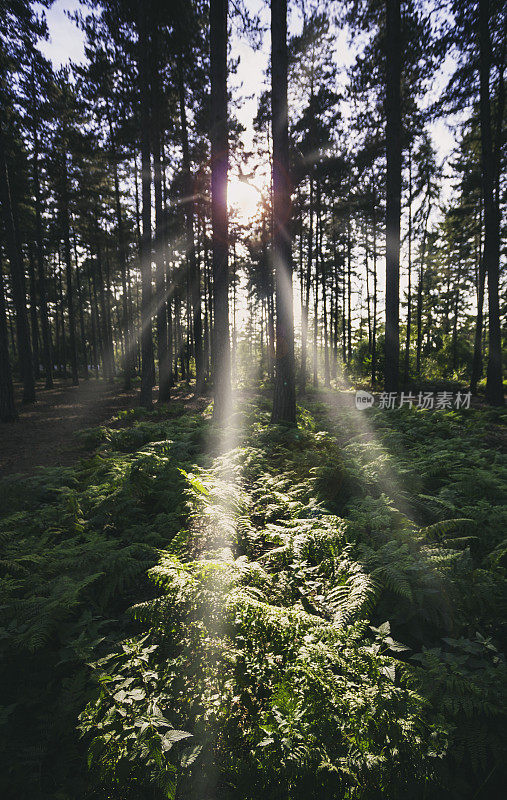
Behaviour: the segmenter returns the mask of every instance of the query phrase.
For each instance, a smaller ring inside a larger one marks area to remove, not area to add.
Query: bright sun
[[[241,221],[245,221],[249,220],[255,215],[260,199],[260,192],[253,186],[240,180],[236,176],[232,176],[228,184],[228,204],[231,211],[236,214]]]

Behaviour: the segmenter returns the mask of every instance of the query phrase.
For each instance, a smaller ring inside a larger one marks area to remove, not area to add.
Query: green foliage
[[[129,419],[127,427],[102,430],[94,453],[74,470],[63,472],[60,488],[51,473],[29,481],[0,525],[5,626],[1,646],[6,703],[0,720],[11,796],[158,798],[204,797],[211,792],[225,800],[362,798],[472,798],[494,793],[506,778],[504,618],[507,594],[505,543],[501,527],[504,466],[497,444],[500,414],[368,413],[369,437],[359,436],[342,408],[338,437],[325,407],[317,402],[299,411],[299,429],[269,428],[267,408],[245,402],[233,450],[221,451],[217,432],[202,415]],[[479,490],[462,476],[476,468]]]
[[[132,625],[124,613],[132,603],[151,593],[145,572],[157,562],[156,548],[183,541],[187,511],[186,484],[180,469],[193,464],[207,422],[196,416],[167,422],[142,423],[141,434],[131,435],[136,428],[116,429],[93,456],[73,469],[41,470],[35,478],[3,480],[0,492],[3,502],[0,524],[0,602],[2,609],[0,679],[2,683],[2,714],[0,720],[0,748],[3,754],[2,797],[54,797],[56,790],[79,797],[86,792],[85,753],[76,733],[76,717],[93,690],[88,663],[126,635]],[[132,443],[137,440],[145,444],[140,450]]]

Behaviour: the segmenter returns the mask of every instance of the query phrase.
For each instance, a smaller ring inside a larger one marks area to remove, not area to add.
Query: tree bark
[[[11,367],[9,355],[8,334],[2,264],[0,260],[0,422],[11,422],[17,419],[17,413],[15,405],[14,396]]]
[[[167,296],[163,241],[164,231],[164,221],[162,187],[161,143],[161,129],[160,108],[162,104],[161,92],[159,82],[160,63],[159,50],[159,40],[156,20],[152,30],[153,52],[152,89],[151,93],[152,143],[154,183],[155,219],[155,280],[156,302],[156,331],[159,377],[158,400],[163,403],[168,401],[170,397],[170,365],[168,357],[168,327],[166,301]]]
[[[410,371],[410,352],[411,334],[412,312],[412,168],[411,153],[409,148],[408,158],[409,176],[408,217],[408,275],[407,298],[407,310],[406,333],[404,361],[404,367],[403,386],[408,387]]]
[[[182,57],[180,53],[178,60],[178,91],[180,111],[181,133],[183,160],[183,167],[185,178],[185,212],[186,234],[186,249],[192,308],[192,322],[196,371],[196,394],[200,393],[204,386],[204,367],[202,333],[201,304],[201,285],[199,263],[196,253],[194,229],[194,192],[192,182],[186,110],[185,85],[184,81]]]
[[[423,336],[422,325],[423,298],[424,290],[424,268],[426,251],[426,247],[428,223],[431,210],[431,203],[428,201],[428,207],[425,218],[421,248],[419,271],[417,291],[417,308],[416,312],[417,320],[416,366],[416,373],[419,383],[421,379],[421,365],[422,343]]]
[[[291,217],[291,200],[289,178],[288,107],[287,0],[271,0],[271,66],[273,162],[273,254],[275,267],[276,303],[276,372],[272,422],[296,425],[295,367],[294,358],[294,338],[291,235],[290,223]]]
[[[67,306],[69,321],[69,331],[70,353],[71,373],[73,385],[78,385],[79,381],[78,376],[77,351],[76,338],[72,275],[70,232],[69,196],[67,162],[67,155],[65,152],[64,157],[64,163],[62,209],[62,215],[66,277]]]
[[[371,364],[372,386],[375,386],[377,370],[377,280],[378,276],[377,269],[377,230],[376,203],[376,198],[374,198],[373,205],[372,223],[373,229],[373,240],[372,244],[373,248],[373,313],[372,340],[372,357]]]
[[[53,387],[53,360],[51,335],[48,312],[46,282],[44,260],[44,244],[42,222],[42,209],[40,180],[39,159],[40,142],[39,135],[38,103],[36,93],[34,70],[32,66],[32,120],[33,154],[32,159],[35,220],[36,256],[37,276],[37,284],[39,304],[39,310],[42,338],[42,349],[45,378],[45,387],[49,389]]]
[[[352,259],[351,224],[351,210],[349,205],[347,220],[347,358],[346,360],[348,365],[350,363],[352,355],[352,265],[351,267]]]
[[[477,282],[477,312],[474,339],[474,348],[470,386],[470,390],[474,396],[477,392],[477,384],[482,375],[483,366],[482,351],[483,322],[484,310],[485,278],[485,266],[482,251],[481,231],[482,227],[481,220],[482,214],[480,209],[479,216],[478,253],[476,258]]]
[[[214,323],[212,345],[212,353],[214,396],[214,417],[220,423],[225,422],[229,412],[231,389],[231,376],[229,326],[229,318],[228,221],[227,196],[228,162],[227,54],[227,38],[228,0],[210,0],[211,86],[211,198],[212,233],[213,313]]]
[[[89,380],[88,355],[85,328],[83,302],[83,298],[77,248],[76,237],[74,233],[74,256],[76,271],[76,285],[78,304],[81,347],[80,346],[83,366],[83,372],[85,380]]]
[[[386,284],[385,307],[385,362],[384,379],[385,391],[397,393],[399,381],[399,273],[401,194],[401,166],[402,154],[401,131],[401,36],[400,0],[386,0],[386,96],[385,100],[387,173],[386,178]]]
[[[29,242],[28,247],[28,261],[29,283],[30,307],[30,321],[33,356],[33,363],[34,375],[37,380],[40,376],[39,332],[38,325],[37,302],[36,282],[35,269],[33,246],[33,242]]]
[[[310,171],[309,182],[309,224],[307,244],[307,259],[304,302],[302,297],[302,339],[301,362],[301,385],[304,391],[307,379],[308,324],[312,265],[313,253],[313,176]]]
[[[492,137],[490,91],[491,55],[491,46],[489,29],[490,17],[490,9],[489,0],[479,0],[479,31],[480,59],[479,63],[480,79],[480,115],[482,184],[484,204],[484,245],[483,254],[484,266],[488,279],[489,345],[487,372],[486,397],[492,405],[504,406],[502,374],[499,292],[500,219],[494,196],[494,186],[495,166]]]
[[[118,169],[118,156],[116,139],[113,127],[109,98],[106,98],[106,111],[109,130],[111,149],[111,157],[113,169],[114,191],[115,208],[117,221],[118,255],[122,288],[122,304],[121,327],[124,345],[123,369],[124,373],[123,379],[125,392],[130,389],[133,370],[133,342],[129,324],[130,320],[127,278],[128,270],[127,249],[121,202]]]
[[[141,3],[138,8],[138,55],[140,110],[141,168],[142,222],[142,229],[140,241],[140,257],[142,292],[141,303],[141,347],[142,359],[140,404],[148,409],[152,407],[153,370],[152,309],[152,243],[151,220],[151,172],[150,139],[149,56],[149,38],[147,28],[147,17],[152,3]]]
[[[0,181],[0,196],[3,214],[7,253],[9,260],[11,276],[12,292],[16,313],[16,331],[18,343],[19,364],[23,386],[23,403],[30,403],[35,402],[35,384],[33,370],[32,348],[31,347],[24,281],[22,258],[15,226],[8,170],[3,133],[0,130],[0,168],[1,172]]]

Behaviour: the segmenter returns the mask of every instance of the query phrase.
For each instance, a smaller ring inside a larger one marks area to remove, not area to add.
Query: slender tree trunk
[[[15,315],[12,310],[7,307],[6,309],[8,324],[9,333],[12,353],[14,362],[17,357],[16,343],[16,339],[14,329],[13,316]]]
[[[127,280],[128,268],[127,249],[121,202],[118,168],[118,154],[115,134],[112,121],[109,98],[106,98],[106,110],[109,130],[111,149],[111,157],[113,169],[114,195],[117,224],[118,250],[118,256],[122,289],[122,306],[121,325],[124,347],[123,370],[123,383],[125,391],[130,390],[133,368],[133,344],[131,340],[129,304]]]
[[[211,163],[212,167],[211,184],[212,248],[213,282],[213,312],[214,322],[212,348],[214,399],[214,417],[220,423],[225,422],[230,410],[231,378],[229,329],[229,318],[228,225],[227,194],[228,166],[228,119],[227,96],[227,38],[228,0],[210,0],[211,84]]]
[[[275,268],[277,325],[276,330],[276,375],[272,422],[296,425],[293,299],[292,279],[291,224],[291,200],[289,178],[288,107],[287,97],[288,77],[287,28],[287,0],[271,0],[271,70],[273,161],[273,253]]]
[[[98,324],[99,338],[101,345],[104,379],[110,380],[113,374],[112,355],[109,344],[107,313],[102,264],[102,253],[100,241],[100,233],[97,223],[96,228],[96,275],[94,272],[94,291],[97,296],[98,292],[98,303],[100,306],[100,319]]]
[[[61,346],[60,350],[61,358],[61,375],[65,380],[67,377],[67,346],[65,320],[65,309],[63,289],[63,270],[61,260],[61,254],[59,249],[58,256],[58,306],[60,314],[61,334]]]
[[[0,422],[11,422],[17,419],[17,413],[15,405],[11,367],[9,355],[8,334],[5,297],[2,263],[0,259]]]
[[[199,264],[196,254],[194,228],[195,205],[191,171],[186,109],[185,87],[183,73],[183,61],[181,53],[178,58],[178,89],[180,113],[183,166],[185,178],[185,195],[186,248],[192,308],[192,322],[196,371],[196,394],[200,393],[204,386],[204,368],[202,334],[201,303],[201,284]]]
[[[416,371],[418,382],[421,380],[421,359],[423,334],[422,325],[422,313],[424,289],[424,267],[425,261],[428,223],[432,204],[428,202],[428,207],[424,224],[419,269],[419,273],[417,291],[417,332],[416,355]]]
[[[10,266],[12,294],[16,313],[16,328],[20,369],[23,386],[23,403],[35,402],[35,384],[33,370],[33,362],[28,320],[21,250],[17,239],[7,163],[5,149],[3,131],[0,130],[0,195],[4,224],[4,232],[6,240],[6,248]]]
[[[106,238],[105,249],[105,276],[106,274],[105,289],[106,326],[108,351],[110,355],[111,371],[111,379],[115,376],[116,372],[115,357],[115,351],[112,321],[111,298],[112,296],[111,287],[110,262],[109,251]]]
[[[307,247],[307,259],[304,302],[302,298],[302,340],[301,363],[301,384],[303,389],[305,388],[307,379],[307,353],[309,310],[311,280],[313,253],[313,176],[310,172],[309,183],[309,223]]]
[[[142,290],[141,307],[141,343],[142,359],[140,404],[148,409],[152,407],[153,372],[152,307],[152,243],[151,220],[151,178],[150,135],[149,58],[150,43],[147,28],[147,19],[152,4],[143,2],[138,8],[138,58],[140,105],[140,116],[142,207],[142,230],[140,244],[140,257]]]
[[[365,250],[365,263],[366,285],[366,295],[367,317],[368,339],[368,351],[371,355],[372,341],[371,309],[370,286],[369,248],[368,229],[368,222],[365,217],[364,224]]]
[[[315,255],[314,298],[313,333],[313,386],[317,388],[318,382],[318,341],[319,321],[318,317],[319,297],[319,279],[320,267],[318,241],[319,234],[320,214],[320,189],[319,184],[317,181],[316,196],[317,201],[315,235]]]
[[[84,316],[83,297],[81,282],[81,278],[76,241],[76,237],[74,235],[74,256],[76,268],[76,284],[78,304],[79,322],[80,329],[81,349],[83,368],[83,372],[85,380],[89,379],[87,344],[86,340]]]
[[[96,310],[96,303],[92,297],[92,283],[90,275],[88,273],[88,297],[90,306],[91,330],[92,367],[96,378],[98,378],[98,352],[97,337]]]
[[[375,386],[377,371],[377,304],[378,302],[377,289],[377,220],[376,215],[375,200],[374,200],[372,221],[373,227],[373,240],[372,244],[373,250],[373,313],[372,340],[372,359],[371,364],[372,386]]]
[[[347,338],[346,334],[347,330],[346,299],[346,278],[345,261],[344,265],[342,277],[342,358],[344,366],[347,362]]]
[[[162,104],[161,92],[159,86],[160,76],[159,38],[155,21],[152,34],[154,52],[152,76],[152,107],[151,111],[154,184],[155,216],[155,268],[157,349],[159,373],[159,381],[158,400],[163,403],[168,401],[170,397],[170,365],[168,357],[168,330],[166,300],[167,295],[163,245],[164,229],[164,221],[162,187],[161,141],[161,125],[159,108]]]
[[[491,55],[491,46],[489,29],[490,19],[490,7],[489,0],[479,0],[479,31],[480,59],[479,63],[480,75],[480,113],[482,184],[484,203],[484,227],[485,231],[483,255],[485,270],[488,277],[489,333],[489,347],[487,373],[486,397],[492,405],[504,406],[502,374],[499,293],[500,219],[494,197],[494,184],[495,168],[492,138],[490,91]]]
[[[33,243],[29,241],[28,248],[29,291],[30,297],[30,322],[32,343],[33,355],[33,366],[35,378],[40,378],[40,372],[39,337],[38,323],[37,302],[36,281],[34,260]]]
[[[333,232],[333,274],[334,280],[333,303],[332,323],[333,325],[333,355],[331,373],[332,380],[337,380],[338,366],[338,352],[339,330],[339,278],[337,258],[337,251],[336,234]]]
[[[399,267],[400,245],[401,183],[402,146],[401,137],[401,39],[400,0],[386,0],[386,100],[385,104],[386,122],[386,146],[387,164],[386,187],[386,287],[385,310],[385,366],[384,377],[385,391],[397,393],[399,380]]]
[[[322,294],[323,300],[323,319],[324,341],[324,383],[326,388],[330,388],[331,380],[329,350],[329,340],[328,317],[326,275],[323,260],[323,230],[322,217],[321,215],[320,225],[319,252],[321,267]]]
[[[454,293],[455,294],[454,301],[454,315],[453,322],[452,345],[452,363],[453,373],[457,371],[458,361],[458,330],[459,308],[460,293],[459,289],[461,277],[462,264],[461,259],[461,252],[460,257]]]
[[[410,368],[410,349],[411,333],[412,311],[412,169],[411,152],[409,147],[408,159],[409,175],[408,217],[408,275],[407,298],[407,312],[406,331],[405,350],[403,386],[408,387]]]
[[[67,157],[65,153],[63,183],[62,212],[62,218],[64,242],[64,252],[66,275],[67,306],[69,326],[70,360],[72,381],[73,385],[79,385],[78,372],[74,304],[72,274],[70,232],[70,221],[67,166]]]
[[[53,388],[53,362],[52,346],[47,301],[47,294],[44,259],[44,242],[42,222],[42,209],[39,162],[40,139],[39,134],[38,103],[33,70],[32,68],[32,121],[33,152],[32,159],[35,224],[37,282],[39,305],[39,310],[42,338],[42,352],[45,377],[45,388]]]
[[[484,306],[485,282],[486,273],[482,250],[481,232],[482,230],[482,211],[480,211],[479,218],[478,253],[477,286],[477,313],[474,340],[474,347],[470,388],[473,395],[477,394],[477,384],[482,375],[483,366],[482,351],[483,322]]]
[[[347,220],[347,363],[350,363],[352,355],[352,273],[352,269],[351,265],[352,259],[351,252],[352,248],[351,241],[351,221],[350,216],[351,212],[349,207],[349,210]]]

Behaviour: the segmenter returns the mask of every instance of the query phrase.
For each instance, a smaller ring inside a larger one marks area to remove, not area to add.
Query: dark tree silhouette
[[[385,97],[387,174],[386,179],[386,285],[385,308],[385,358],[384,381],[386,391],[393,392],[398,391],[399,373],[399,270],[400,246],[401,182],[402,143],[401,136],[401,79],[400,0],[386,0],[386,34],[385,38],[386,56],[386,93]]]
[[[271,74],[273,158],[273,257],[275,270],[276,312],[276,359],[275,386],[272,422],[295,424],[296,416],[292,271],[291,212],[291,201],[289,171],[288,110],[287,90],[288,80],[287,31],[287,0],[271,0]]]
[[[228,162],[228,117],[227,94],[227,34],[228,0],[210,0],[211,82],[211,205],[212,227],[213,302],[214,320],[212,351],[213,360],[214,416],[218,422],[224,422],[228,412],[231,384],[230,343],[229,338],[229,305],[228,298],[229,282],[228,259],[228,221],[227,198]]]
[[[480,113],[482,182],[484,209],[484,248],[483,253],[484,271],[488,278],[489,332],[489,353],[487,369],[486,396],[491,404],[504,406],[502,375],[499,288],[500,222],[499,213],[494,196],[494,186],[495,166],[493,148],[490,93],[491,47],[489,28],[490,22],[490,0],[479,0],[478,10],[479,14],[478,25],[480,60],[479,64],[480,80],[480,95],[479,99]]]

